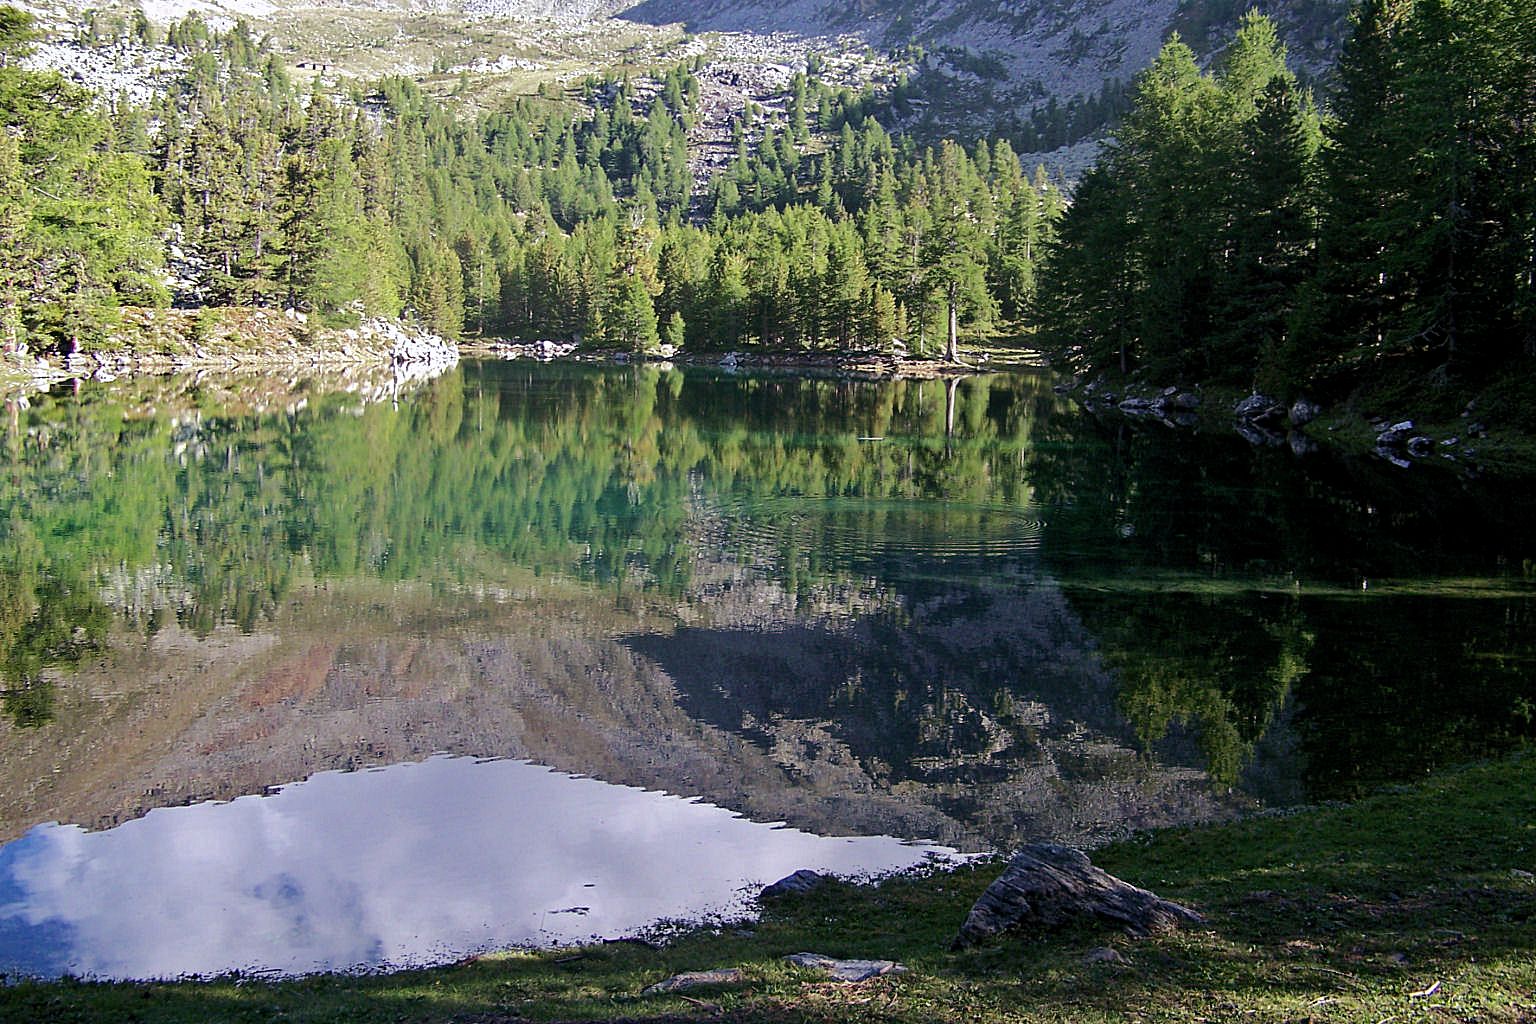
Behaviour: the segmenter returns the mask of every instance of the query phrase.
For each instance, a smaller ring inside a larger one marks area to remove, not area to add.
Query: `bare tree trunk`
[[[4,345],[4,354],[9,355],[16,355],[20,350],[19,323],[20,318],[19,305],[14,293],[14,289],[8,288],[4,308],[3,317],[6,335]]]
[[[952,363],[959,363],[958,342],[958,284],[952,281],[948,287],[948,332],[946,356],[946,361]]]

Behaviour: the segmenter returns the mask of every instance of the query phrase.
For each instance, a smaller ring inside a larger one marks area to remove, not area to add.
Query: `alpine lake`
[[[868,382],[660,367],[475,362],[388,401],[291,382],[281,394],[186,377],[78,385],[10,404],[0,430],[0,974],[114,979],[381,969],[448,962],[488,949],[632,936],[663,922],[747,914],[756,887],[801,868],[866,876],[1050,839],[1086,846],[1128,833],[1355,795],[1509,748],[1536,733],[1536,496],[1532,482],[1248,444],[1234,433],[1184,431],[1082,413],[1038,370],[938,381]]]

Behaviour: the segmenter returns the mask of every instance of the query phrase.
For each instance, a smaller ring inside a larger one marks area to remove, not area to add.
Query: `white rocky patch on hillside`
[[[833,40],[814,40],[788,34],[758,35],[746,33],[725,33],[711,37],[708,47],[696,40],[691,44],[707,54],[705,65],[696,73],[700,86],[696,122],[690,134],[691,163],[697,187],[703,188],[710,175],[726,167],[734,157],[730,125],[748,103],[755,104],[770,116],[787,117],[787,90],[794,74],[806,71],[813,53],[821,58],[820,80],[835,88],[847,87],[857,91],[867,83],[886,83],[896,78],[897,64],[873,52],[858,37],[846,36]]]
[[[502,54],[493,60],[482,57],[468,63],[449,67],[448,72],[457,74],[461,72],[473,74],[504,74],[519,70],[537,70],[543,67],[539,62],[513,57],[507,54]]]
[[[628,6],[623,0],[460,0],[456,7],[470,17],[495,18],[522,21],[552,21],[568,23],[591,22],[610,17]]]
[[[222,20],[232,21],[238,18],[256,18],[268,16],[277,9],[277,5],[269,0],[142,0],[141,6],[149,20],[161,24],[180,19],[195,11],[202,15],[212,24],[217,24]]]
[[[883,47],[905,40],[929,47],[967,51],[999,61],[1010,89],[1046,97],[1068,98],[1097,92],[1107,78],[1127,79],[1150,63],[1163,43],[1179,5],[1177,0],[1025,0],[1015,3],[914,1],[906,4],[873,4],[874,13],[857,18],[848,4],[822,0],[640,0],[619,16],[653,24],[681,22],[691,30],[754,33],[790,33],[814,37],[835,37],[855,32],[869,44]]]
[[[144,105],[166,90],[186,66],[183,56],[170,48],[127,45],[91,48],[70,42],[49,41],[37,44],[24,64],[32,69],[57,71],[66,79],[105,97],[126,97],[135,104]]]

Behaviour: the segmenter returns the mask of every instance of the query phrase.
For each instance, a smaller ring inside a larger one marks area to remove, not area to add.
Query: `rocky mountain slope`
[[[1349,0],[1272,0],[1251,5],[1217,0],[861,0],[852,4],[815,0],[640,0],[617,17],[649,25],[684,24],[690,31],[757,35],[786,32],[809,38],[856,40],[881,52],[910,56],[928,114],[912,127],[938,133],[983,134],[995,131],[1037,140],[1037,149],[1048,149],[1096,136],[1118,112],[1117,94],[1153,58],[1171,33],[1177,32],[1208,59],[1214,59],[1242,13],[1255,6],[1278,21],[1291,47],[1293,64],[1306,75],[1322,74],[1331,64],[1345,32]]]
[[[1098,91],[1106,78],[1126,78],[1150,62],[1178,8],[1178,0],[1079,0],[1063,3],[1052,0],[1006,3],[988,0],[944,4],[933,0],[874,0],[853,4],[834,4],[821,0],[790,0],[786,3],[768,3],[761,0],[644,0],[621,14],[622,18],[655,24],[684,23],[693,31],[723,31],[759,34],[778,31],[825,37],[853,33],[875,47],[898,51],[914,45],[937,48],[942,56],[924,62],[930,68],[946,66],[978,80],[1001,79],[1018,94],[1063,99]]]
[[[1218,0],[877,0],[559,0],[146,0],[141,9],[159,25],[195,10],[216,24],[244,17],[272,37],[298,73],[352,76],[407,75],[472,104],[491,105],[504,95],[571,87],[587,75],[611,71],[638,73],[685,59],[697,63],[705,82],[780,81],[812,59],[846,63],[840,84],[882,92],[902,73],[910,75],[915,101],[877,114],[892,130],[963,137],[1008,133],[1023,152],[1058,151],[1050,162],[1069,173],[1085,156],[1072,145],[1098,138],[1123,104],[1124,85],[1150,61],[1171,32],[1177,31],[1210,60],[1246,5]],[[1345,32],[1348,0],[1268,0],[1257,5],[1281,23],[1298,69],[1314,75],[1327,69]],[[31,5],[65,35],[82,30],[84,12],[78,0],[36,0]],[[93,8],[99,17],[132,18],[141,5],[123,1]],[[763,103],[763,90],[723,88],[734,104]],[[78,56],[54,47],[48,62],[73,67]],[[99,89],[101,73],[72,68]]]

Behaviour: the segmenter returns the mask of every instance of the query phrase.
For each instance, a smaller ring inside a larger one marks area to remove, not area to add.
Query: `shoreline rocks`
[[[528,358],[545,362],[562,361],[589,363],[639,364],[667,368],[675,366],[716,368],[725,372],[782,373],[856,380],[932,380],[994,372],[1008,367],[975,366],[962,363],[952,364],[937,360],[908,358],[898,352],[859,351],[849,352],[720,351],[682,350],[666,346],[644,355],[616,349],[582,348],[578,342],[545,340],[526,342],[486,340],[468,342],[461,347],[463,357],[514,360]]]
[[[1198,390],[1168,386],[1154,393],[1147,393],[1147,389],[1141,387],[1142,394],[1117,394],[1101,380],[1082,386],[1079,402],[1087,412],[1094,413],[1112,409],[1128,417],[1152,420],[1172,428],[1192,428],[1200,422],[1198,412],[1204,401]]]
[[[821,888],[835,880],[832,876],[827,875],[808,869],[801,869],[763,888],[758,897],[759,901],[769,901],[809,893]]]
[[[110,380],[122,375],[175,373],[183,371],[333,369],[352,367],[389,367],[401,380],[431,379],[459,363],[458,345],[438,336],[391,320],[364,318],[354,327],[334,328],[315,327],[305,312],[245,308],[205,307],[198,310],[127,310],[122,325],[103,348],[79,350],[64,357],[60,376]]]
[[[578,347],[577,342],[558,342],[546,339],[529,342],[492,342],[476,347],[477,352],[481,352],[490,357],[506,360],[529,359],[545,362],[570,358],[576,354]]]

